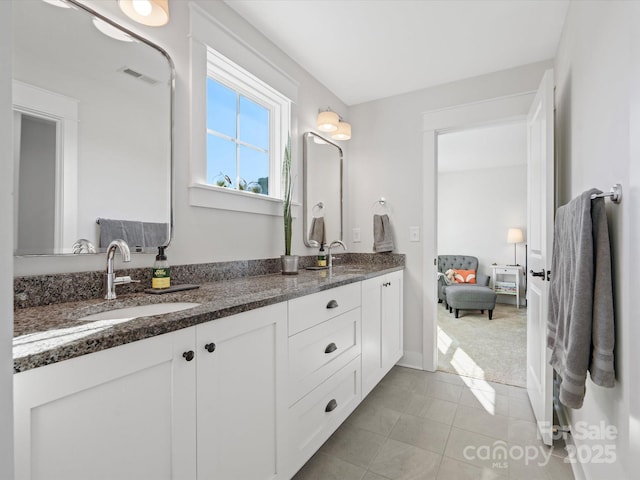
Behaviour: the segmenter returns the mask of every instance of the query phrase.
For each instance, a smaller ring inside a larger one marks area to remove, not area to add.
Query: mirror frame
[[[343,164],[344,156],[342,148],[338,145],[314,132],[309,131],[303,134],[303,187],[304,191],[303,206],[303,239],[305,246],[316,248],[320,247],[317,241],[309,241],[308,236],[309,227],[310,229],[308,208],[309,204],[308,193],[308,171],[309,153],[307,144],[311,137],[316,137],[337,149],[339,154],[340,172],[340,197],[339,201],[340,209],[340,222],[339,220],[340,230],[338,240],[343,241],[343,231],[344,227],[343,222]]]
[[[168,63],[170,76],[169,81],[170,92],[169,105],[169,173],[170,177],[169,188],[170,203],[169,222],[169,237],[165,246],[169,246],[173,238],[174,232],[174,204],[175,200],[174,189],[175,178],[174,173],[174,126],[175,104],[175,81],[176,77],[175,64],[165,49],[136,33],[119,24],[115,21],[99,13],[76,0],[64,0],[68,3],[79,9],[88,13],[103,21],[117,29],[122,31],[134,38],[138,41],[154,49],[164,56]],[[95,254],[83,253],[79,254],[69,253],[53,253],[14,255],[14,257],[78,257],[88,255],[94,256],[104,254],[98,250]],[[136,252],[134,248],[131,253],[135,253],[150,254],[150,251]]]

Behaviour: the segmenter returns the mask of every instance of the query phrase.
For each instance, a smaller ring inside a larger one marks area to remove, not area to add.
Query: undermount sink
[[[197,307],[200,303],[178,302],[172,303],[160,303],[116,309],[88,315],[77,320],[84,321],[109,320],[130,320],[136,318],[170,313]]]

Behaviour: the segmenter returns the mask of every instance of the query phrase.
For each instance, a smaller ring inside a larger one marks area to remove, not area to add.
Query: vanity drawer
[[[358,405],[361,399],[360,381],[360,358],[358,357],[350,362],[324,383],[310,393],[289,409],[289,420],[291,428],[290,447],[296,471],[306,462]]]
[[[354,283],[331,289],[291,300],[288,303],[288,316],[289,320],[288,331],[290,336],[307,329],[324,321],[342,314],[361,305],[361,282]]]
[[[291,387],[289,401],[289,405],[294,403],[343,367],[361,353],[361,309],[358,307],[343,314],[328,320],[295,335],[289,338],[289,378]]]

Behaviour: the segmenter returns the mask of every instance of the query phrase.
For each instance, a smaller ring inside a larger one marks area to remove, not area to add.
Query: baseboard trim
[[[423,370],[423,359],[421,353],[417,352],[404,351],[403,357],[399,361],[396,365],[400,366],[419,370]]]
[[[568,415],[565,407],[554,397],[554,409],[558,420],[559,426],[571,426]],[[571,465],[575,480],[586,480],[586,476],[583,468],[581,462],[572,462]],[[574,441],[572,435],[568,434],[565,439],[565,443],[573,446],[575,452],[576,445]]]

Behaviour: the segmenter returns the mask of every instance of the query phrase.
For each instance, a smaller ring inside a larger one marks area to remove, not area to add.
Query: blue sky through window
[[[248,183],[260,181],[263,187],[262,194],[268,194],[267,188],[270,166],[270,131],[269,110],[212,79],[207,77],[207,183],[214,185],[221,173],[230,177],[232,181],[232,188],[238,188],[238,176]]]

